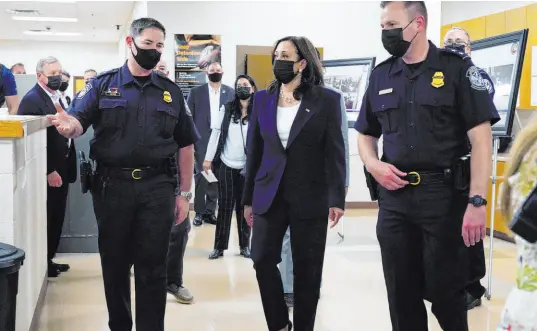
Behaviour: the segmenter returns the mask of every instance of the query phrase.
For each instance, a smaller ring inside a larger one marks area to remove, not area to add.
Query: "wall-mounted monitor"
[[[362,58],[335,60],[327,60],[322,62],[325,69],[324,79],[325,85],[340,91],[343,95],[347,114],[348,127],[352,128],[357,120],[362,101],[364,96],[371,72],[375,65],[376,57],[370,58]]]
[[[513,122],[518,104],[519,88],[528,35],[528,29],[510,33],[478,40],[471,42],[471,57],[474,64],[488,73],[492,80],[495,88],[494,103],[502,119],[492,127],[494,136],[511,136],[512,130]]]

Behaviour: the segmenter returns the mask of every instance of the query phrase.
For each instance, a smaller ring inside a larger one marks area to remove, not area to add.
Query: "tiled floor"
[[[375,235],[376,211],[350,211],[344,220],[345,240],[339,244],[338,228],[329,232],[323,280],[322,297],[319,304],[315,331],[353,331],[360,330],[391,331],[379,250]],[[209,261],[207,257],[213,245],[214,225],[204,225],[199,228],[193,228],[187,250],[185,264],[185,284],[195,296],[195,304],[188,306],[178,304],[169,296],[166,320],[166,330],[209,331],[254,330],[266,330],[260,299],[251,261],[238,256],[237,241],[232,237],[230,244],[231,249],[222,260]],[[98,255],[63,255],[57,261],[71,263],[71,271],[51,281],[40,323],[40,331],[107,331],[107,312],[105,304]],[[516,250],[513,245],[495,240],[493,272],[493,296],[491,301],[484,300],[483,305],[469,313],[470,331],[494,331],[506,296],[514,283]],[[434,317],[430,314],[430,331],[441,331]]]

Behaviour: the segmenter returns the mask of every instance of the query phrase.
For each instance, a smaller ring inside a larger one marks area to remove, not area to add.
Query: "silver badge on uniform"
[[[471,87],[472,88],[476,90],[483,91],[487,90],[486,81],[481,75],[478,68],[476,66],[472,66],[467,70],[466,77],[469,79]]]

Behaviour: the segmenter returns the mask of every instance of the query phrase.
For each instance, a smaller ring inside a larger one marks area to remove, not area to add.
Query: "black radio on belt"
[[[91,161],[87,160],[83,151],[79,151],[80,171],[80,176],[81,188],[83,195],[92,189],[91,185],[93,181],[93,175],[94,177],[93,168]]]
[[[471,155],[469,154],[455,160],[453,167],[453,181],[455,189],[461,191],[466,191],[469,189],[471,176]]]
[[[537,242],[537,187],[535,187],[523,203],[509,224],[509,228],[516,234],[522,238],[530,243],[534,243]]]

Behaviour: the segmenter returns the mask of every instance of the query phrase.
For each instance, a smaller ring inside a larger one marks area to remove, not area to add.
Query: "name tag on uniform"
[[[393,88],[388,88],[390,89],[386,89],[379,91],[379,95],[383,95],[392,93],[393,92]]]
[[[108,90],[104,92],[105,97],[106,96],[113,97],[120,97],[121,95],[118,88],[109,88]]]

